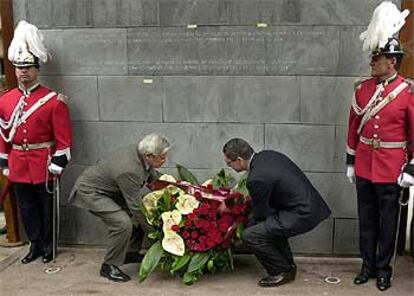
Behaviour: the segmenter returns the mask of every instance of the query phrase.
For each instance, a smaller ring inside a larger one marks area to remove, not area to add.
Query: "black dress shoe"
[[[101,267],[100,274],[102,276],[112,281],[119,282],[126,282],[130,280],[130,277],[117,267],[117,266],[103,263]]]
[[[124,264],[135,263],[141,263],[143,259],[144,255],[143,255],[138,252],[127,252],[125,257]]]
[[[0,228],[0,235],[8,234],[7,233],[7,229],[5,225],[4,227]]]
[[[53,260],[53,253],[46,253],[48,254],[44,254],[42,257],[42,262],[46,264],[47,263]]]
[[[377,287],[380,291],[384,291],[391,287],[391,281],[390,277],[378,277],[377,280]]]
[[[355,277],[354,282],[354,284],[358,285],[365,284],[371,278],[373,278],[373,274],[366,271],[362,271]]]
[[[296,273],[296,269],[288,272],[282,272],[276,275],[270,275],[260,280],[258,284],[262,287],[274,287],[282,285],[291,282],[295,279]]]
[[[41,256],[41,252],[36,250],[30,250],[28,254],[22,259],[21,258],[21,263],[23,264],[27,264],[35,260]]]

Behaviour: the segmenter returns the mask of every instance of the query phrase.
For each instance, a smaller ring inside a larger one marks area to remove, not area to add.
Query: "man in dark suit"
[[[318,192],[304,174],[289,158],[282,154],[274,151],[262,151],[256,154],[251,146],[243,139],[235,138],[227,142],[223,148],[224,157],[226,164],[237,172],[248,171],[247,187],[252,198],[252,225],[247,227],[242,234],[242,241],[249,247],[268,273],[268,276],[259,281],[259,285],[265,287],[278,286],[293,281],[296,275],[296,267],[288,241],[288,238],[311,230],[330,215],[331,211]]]

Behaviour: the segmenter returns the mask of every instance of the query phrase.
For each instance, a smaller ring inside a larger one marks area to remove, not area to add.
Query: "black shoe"
[[[138,252],[127,252],[125,257],[124,264],[135,263],[141,263],[143,259],[144,255],[142,255]]]
[[[21,258],[21,263],[23,264],[27,264],[35,260],[41,256],[41,252],[35,249],[31,249],[27,255],[22,259]]]
[[[367,283],[370,278],[373,278],[373,274],[369,272],[365,271],[361,271],[355,278],[354,280],[354,284],[359,285]]]
[[[130,280],[130,277],[117,267],[117,266],[103,263],[101,267],[100,274],[102,276],[112,281],[119,282],[126,282]]]
[[[43,254],[42,258],[42,262],[46,264],[47,263],[53,260],[53,253],[47,253]]]
[[[296,274],[296,269],[295,269],[288,272],[282,272],[276,275],[270,275],[264,278],[259,281],[258,285],[262,287],[274,287],[289,283],[290,282],[294,281]]]
[[[389,277],[377,277],[377,284],[376,282],[377,287],[380,291],[384,291],[391,287],[391,278]]]
[[[0,235],[8,234],[7,233],[7,229],[5,225],[4,227],[0,228]]]

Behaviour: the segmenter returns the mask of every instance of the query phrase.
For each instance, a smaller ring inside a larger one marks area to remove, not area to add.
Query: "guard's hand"
[[[49,172],[55,175],[61,175],[63,170],[63,168],[53,163],[51,163],[48,167]]]
[[[404,172],[402,173],[401,173],[397,180],[399,186],[404,187],[402,188],[407,188],[414,185],[414,176],[412,176],[409,174]]]
[[[3,168],[2,171],[3,176],[4,176],[8,177],[9,175],[9,169],[7,168]]]
[[[346,175],[350,183],[353,184],[355,183],[355,173],[354,166],[347,166]]]

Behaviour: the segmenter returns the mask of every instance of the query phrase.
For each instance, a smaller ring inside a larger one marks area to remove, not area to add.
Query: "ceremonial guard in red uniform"
[[[0,120],[1,128],[0,151],[0,163],[4,173],[8,175],[9,180],[13,185],[18,200],[23,222],[30,242],[30,252],[20,261],[25,264],[35,260],[41,256],[44,263],[51,261],[53,256],[52,236],[53,190],[53,178],[60,174],[70,159],[70,150],[72,143],[72,137],[71,124],[68,107],[64,96],[40,85],[37,79],[39,71],[39,65],[47,62],[49,55],[42,42],[42,37],[36,27],[22,20],[17,27],[8,53],[9,59],[15,67],[15,72],[18,82],[18,87],[6,92],[0,99]]]
[[[356,182],[360,236],[360,251],[363,262],[361,271],[354,280],[354,284],[364,284],[371,278],[377,278],[377,288],[382,291],[388,289],[391,285],[392,268],[390,264],[394,253],[401,187],[407,187],[414,184],[411,150],[407,144],[414,139],[414,96],[412,82],[398,75],[398,71],[403,57],[403,53],[399,40],[385,34],[385,40],[375,39],[373,20],[381,21],[380,16],[385,12],[396,11],[396,16],[402,18],[397,23],[402,27],[404,18],[408,15],[408,11],[401,12],[385,1],[374,13],[374,17],[367,31],[361,34],[361,39],[365,41],[364,47],[371,51],[371,78],[361,82],[356,87],[349,118],[349,125],[347,143],[347,175],[351,183]]]

